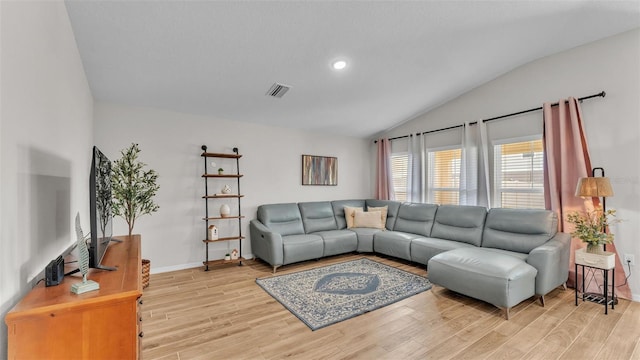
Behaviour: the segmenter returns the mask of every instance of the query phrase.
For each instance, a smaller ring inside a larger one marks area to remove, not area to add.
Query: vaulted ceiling
[[[88,80],[95,100],[150,107],[273,126],[290,127],[367,138],[412,118],[530,61],[640,26],[640,1],[234,1],[90,1],[68,0],[66,4]],[[292,87],[281,99],[267,96],[267,91],[276,82]],[[337,58],[347,61],[346,69],[337,72],[330,66]]]

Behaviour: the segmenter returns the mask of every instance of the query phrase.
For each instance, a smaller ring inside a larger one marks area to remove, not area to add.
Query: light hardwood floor
[[[313,332],[256,284],[255,278],[272,276],[270,267],[262,261],[246,261],[245,266],[223,265],[206,272],[199,268],[151,275],[150,285],[143,293],[143,359],[269,359],[280,358],[315,359],[640,359],[640,303],[621,300],[614,310],[605,315],[603,306],[587,302],[574,306],[574,291],[557,289],[546,296],[546,307],[542,307],[532,298],[511,309],[511,320],[505,320],[500,310],[490,305],[435,286],[430,290],[388,306]],[[277,274],[282,274],[364,257],[358,253],[281,267]],[[363,256],[421,275],[427,274],[424,267],[374,255]]]

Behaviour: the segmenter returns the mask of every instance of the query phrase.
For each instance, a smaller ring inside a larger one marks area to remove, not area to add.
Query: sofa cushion
[[[357,249],[358,252],[373,252],[374,250],[373,246],[374,234],[383,231],[379,229],[367,228],[353,228],[349,230],[355,232],[358,240]]]
[[[373,200],[369,199],[365,201],[367,209],[370,207],[382,207],[387,206],[388,211],[387,216],[386,225],[386,229],[391,230],[393,228],[399,208],[401,203],[396,201],[384,200]]]
[[[331,230],[329,231],[322,231],[314,233],[314,235],[318,235],[322,237],[324,242],[324,247],[323,256],[329,256],[356,251],[358,246],[358,240],[355,232],[348,230]]]
[[[287,203],[285,204],[277,204],[259,205],[257,212],[257,216],[258,220],[271,230],[282,235],[283,236],[297,234],[304,234],[304,229],[300,212],[297,204],[293,203]]]
[[[479,299],[500,307],[509,308],[529,298],[535,294],[535,281],[537,270],[522,260],[515,257],[493,252],[482,248],[472,247],[474,248],[462,248],[444,252],[430,259],[428,263],[428,279],[435,284],[465,295]]]
[[[416,234],[393,231],[380,231],[374,235],[374,252],[400,258],[410,261],[411,260],[410,251],[410,245],[413,239],[419,238],[421,236]]]
[[[393,230],[417,234],[425,236],[430,236],[431,230],[436,212],[438,206],[433,204],[411,203],[404,203],[400,205]]]
[[[455,249],[466,247],[474,248],[475,246],[467,243],[455,241],[432,238],[419,237],[412,240],[410,248],[411,261],[426,265],[431,258],[443,252]]]
[[[291,235],[282,237],[283,245],[283,264],[287,264],[314,259],[318,259],[323,256],[324,248],[324,243],[321,236],[312,234],[302,234],[300,235]]]
[[[431,233],[431,237],[457,241],[468,243],[477,246],[481,245],[483,227],[487,211],[485,207],[477,206],[449,205],[440,205],[437,210]]]
[[[298,203],[304,227],[305,233],[312,233],[320,231],[334,230],[338,229],[332,207],[331,202],[325,201],[327,202],[310,202]]]
[[[344,207],[346,206],[350,207],[363,208],[365,207],[365,200],[338,200],[331,202],[337,225],[338,229],[343,229],[347,228],[347,225],[345,215]]]
[[[528,253],[533,249],[545,243],[556,234],[558,222],[557,215],[551,211],[539,209],[514,209],[494,208],[489,210],[485,224],[482,239],[482,247],[493,248],[529,254]]]

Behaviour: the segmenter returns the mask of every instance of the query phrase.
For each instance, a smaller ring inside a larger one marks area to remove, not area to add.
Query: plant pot
[[[602,244],[594,245],[588,244],[586,248],[586,252],[588,253],[595,254],[604,254],[604,247]]]

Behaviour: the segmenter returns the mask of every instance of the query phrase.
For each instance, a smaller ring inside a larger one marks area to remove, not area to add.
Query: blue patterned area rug
[[[264,278],[256,279],[256,283],[272,296],[314,331],[321,328],[377,309],[430,289],[432,285],[426,278],[365,258],[340,263],[294,273]]]

